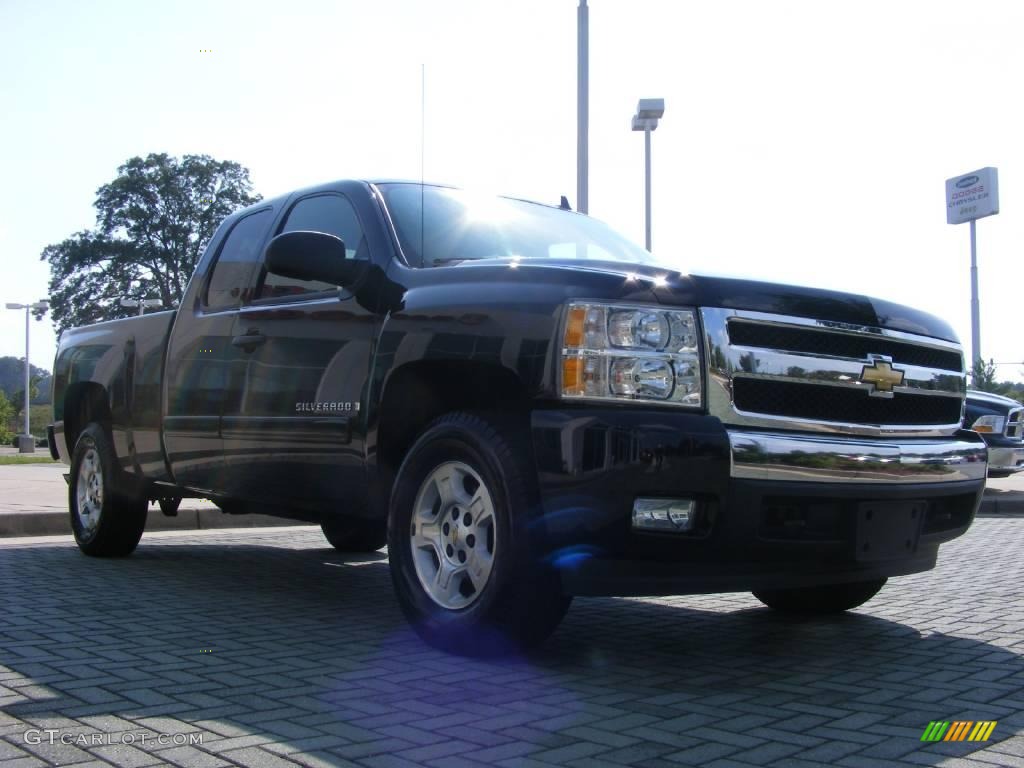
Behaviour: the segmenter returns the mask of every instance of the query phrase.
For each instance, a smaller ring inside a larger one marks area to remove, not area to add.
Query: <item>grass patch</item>
[[[46,453],[41,454],[18,454],[0,455],[0,465],[37,464],[52,464],[57,463]],[[41,449],[45,451],[48,449]]]

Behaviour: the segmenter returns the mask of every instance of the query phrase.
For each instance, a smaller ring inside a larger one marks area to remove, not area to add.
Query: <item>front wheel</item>
[[[568,609],[571,598],[562,595],[557,577],[542,563],[528,536],[531,506],[537,502],[530,468],[525,459],[526,451],[514,428],[502,427],[500,418],[457,412],[439,418],[418,438],[399,470],[390,506],[388,540],[391,574],[400,605],[413,628],[428,642],[447,651],[474,656],[493,656],[536,645],[554,631]]]
[[[332,518],[321,521],[321,528],[325,537],[332,546],[339,551],[356,552],[375,552],[384,546],[387,541],[387,531],[386,522],[359,518]]]
[[[754,591],[753,595],[768,607],[778,611],[790,613],[817,614],[837,613],[855,608],[865,603],[875,596],[886,583],[886,578],[869,581],[790,589],[775,589]]]
[[[112,557],[126,556],[136,548],[144,530],[148,505],[146,498],[131,493],[122,485],[118,485],[119,472],[111,441],[102,426],[92,422],[81,433],[73,450],[69,488],[70,521],[77,545],[83,553],[93,556]]]

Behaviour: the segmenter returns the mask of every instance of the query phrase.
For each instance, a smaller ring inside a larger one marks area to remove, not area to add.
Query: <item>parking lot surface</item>
[[[0,543],[0,760],[6,765],[78,764],[216,766],[586,766],[866,766],[881,765],[1024,766],[1024,518],[980,518],[967,536],[943,547],[938,570],[891,581],[879,597],[854,613],[826,619],[796,620],[775,615],[746,594],[653,599],[577,599],[562,627],[541,650],[525,657],[486,662],[453,657],[424,646],[406,625],[392,596],[385,555],[353,558],[329,549],[317,528],[148,533],[133,557],[118,561],[81,557],[69,538],[8,539]],[[929,721],[998,721],[987,743],[920,741]]]

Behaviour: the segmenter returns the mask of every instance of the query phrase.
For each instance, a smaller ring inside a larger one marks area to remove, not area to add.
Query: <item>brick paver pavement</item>
[[[980,519],[966,537],[945,547],[934,572],[894,580],[875,601],[848,616],[798,621],[775,615],[746,594],[659,599],[578,599],[557,634],[535,655],[498,661],[465,660],[427,648],[412,634],[395,606],[384,556],[354,559],[327,548],[317,529],[148,534],[132,559],[107,561],[82,557],[69,540],[8,540],[0,545],[0,763],[11,766],[54,764],[140,766],[438,766],[738,766],[885,765],[1024,766],[1024,519]],[[920,743],[924,725],[936,720],[999,720],[989,743]],[[59,729],[51,745],[44,729]]]

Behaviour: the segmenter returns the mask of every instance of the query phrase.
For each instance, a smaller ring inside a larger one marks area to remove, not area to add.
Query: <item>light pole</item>
[[[589,83],[589,13],[586,0],[580,0],[578,11],[578,76],[577,113],[578,128],[577,143],[577,211],[586,214],[589,208],[588,195],[588,165]]]
[[[976,232],[976,220],[970,219],[970,268],[971,302],[972,353],[974,361],[983,360],[981,349],[980,334],[980,304],[978,286],[978,278]]]
[[[139,316],[143,315],[146,308],[154,308],[162,306],[162,301],[158,299],[134,299],[123,297],[120,300],[120,305],[124,307],[133,308],[137,307]]]
[[[976,231],[977,219],[999,214],[998,169],[994,167],[985,167],[969,173],[947,179],[945,183],[945,192],[948,224],[955,225],[970,222],[970,275],[971,297],[971,339],[972,345],[970,370],[973,378],[974,366],[983,360],[980,337],[980,305],[978,291],[978,277]]]
[[[639,99],[637,111],[632,120],[632,131],[643,131],[645,135],[645,244],[647,250],[651,252],[651,132],[657,128],[659,119],[664,115],[664,99]]]
[[[42,300],[31,304],[7,303],[6,308],[12,310],[25,310],[25,377],[24,400],[24,434],[18,436],[19,453],[32,453],[35,449],[34,440],[30,433],[30,314],[32,310],[41,310],[45,313],[49,306],[48,300]]]

